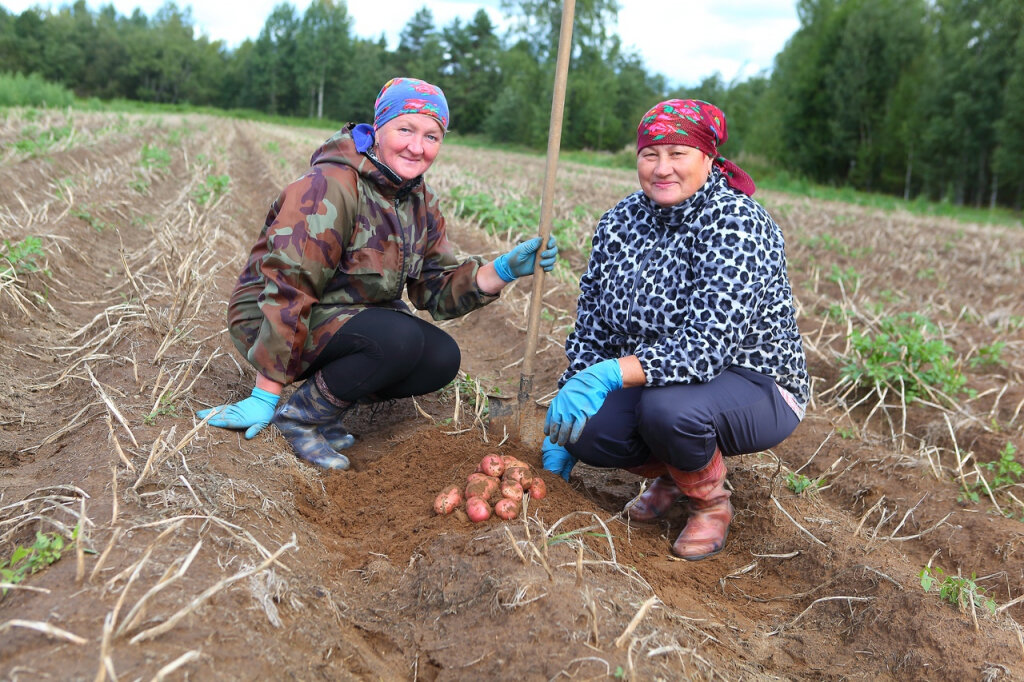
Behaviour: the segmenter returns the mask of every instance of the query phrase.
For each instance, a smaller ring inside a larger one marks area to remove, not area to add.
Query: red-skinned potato
[[[504,498],[496,503],[494,509],[495,515],[504,520],[511,520],[516,518],[519,513],[519,504],[514,499]]]
[[[531,498],[536,499],[543,499],[547,493],[546,484],[543,479],[538,476],[533,478],[529,491]]]
[[[446,487],[436,498],[434,502],[434,511],[439,515],[447,515],[453,511],[461,505],[463,501],[462,493],[457,485],[452,484]]]
[[[479,465],[477,470],[489,476],[500,477],[505,469],[505,465],[500,455],[494,454],[489,454],[484,456]]]
[[[505,480],[511,480],[520,484],[524,490],[529,490],[533,477],[528,467],[522,466],[514,466],[507,469],[504,476]]]
[[[513,466],[519,466],[524,467],[528,466],[528,465],[515,457],[510,455],[502,455],[501,458],[503,462],[505,470]]]
[[[478,497],[468,498],[466,505],[467,507],[467,514],[470,520],[477,523],[487,520],[491,514],[491,507],[485,499]]]
[[[520,483],[510,479],[506,479],[502,481],[501,488],[501,497],[519,501],[523,498],[524,491]]]
[[[465,495],[466,499],[478,497],[488,501],[497,494],[500,488],[500,480],[494,477],[483,475],[470,474],[470,481],[466,487]]]

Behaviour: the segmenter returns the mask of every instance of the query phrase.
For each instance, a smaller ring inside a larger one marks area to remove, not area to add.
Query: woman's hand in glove
[[[251,439],[270,423],[280,396],[259,388],[253,388],[251,396],[233,404],[219,406],[198,411],[196,417],[203,419],[212,414],[207,424],[217,427],[232,429],[246,429],[245,438]]]
[[[623,377],[618,359],[610,359],[599,362],[577,373],[565,383],[549,406],[544,431],[549,436],[552,443],[563,446],[567,443],[575,443],[579,438],[588,419],[598,412],[608,394],[612,391],[623,387]]]
[[[495,271],[504,282],[511,282],[518,278],[534,274],[537,256],[541,241],[540,237],[536,237],[518,245],[509,252],[498,257],[494,262]],[[554,236],[550,236],[548,242],[548,248],[540,253],[540,266],[546,272],[551,272],[557,260],[558,250]]]

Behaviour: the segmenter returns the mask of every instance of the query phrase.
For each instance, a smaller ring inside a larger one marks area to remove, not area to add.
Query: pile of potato
[[[510,520],[518,516],[524,495],[529,494],[532,499],[541,499],[546,496],[546,484],[540,477],[534,475],[530,466],[515,457],[489,454],[483,457],[475,472],[469,474],[465,487],[451,484],[439,493],[434,502],[434,510],[439,515],[446,515],[465,504],[467,516],[474,522],[481,522],[490,518],[492,513],[502,519]]]

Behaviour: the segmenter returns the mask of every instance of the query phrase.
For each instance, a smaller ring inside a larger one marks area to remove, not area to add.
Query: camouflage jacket
[[[409,312],[401,298],[405,288],[414,307],[428,311],[435,320],[457,318],[498,298],[483,292],[476,286],[476,274],[483,261],[475,256],[459,264],[452,252],[436,196],[420,177],[397,185],[365,155],[357,152],[349,124],[325,142],[312,156],[308,172],[285,188],[273,205],[231,296],[228,309],[228,325],[235,346],[253,366],[270,379],[286,384],[303,375],[346,321],[371,305]]]

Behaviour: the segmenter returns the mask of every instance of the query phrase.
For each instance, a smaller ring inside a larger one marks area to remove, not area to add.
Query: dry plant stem
[[[4,582],[0,582],[0,590],[4,590],[17,589],[41,593],[47,594],[52,593],[50,589],[36,587],[25,585]]]
[[[987,494],[993,504],[1001,516],[1007,516],[996,500],[992,491],[987,481],[978,466],[977,462],[975,460],[973,467],[986,491]]]
[[[518,544],[511,532],[511,531],[507,525],[504,528],[505,532],[509,539],[511,543],[513,548],[525,565],[529,565],[529,562],[518,546]]]
[[[882,504],[885,499],[885,495],[882,495],[871,508],[868,509],[862,517],[855,531],[854,532],[854,536],[859,535],[862,528],[868,517]]]
[[[833,596],[829,597],[824,597],[817,599],[813,602],[793,620],[777,629],[769,633],[769,636],[779,634],[783,630],[794,625],[817,604],[822,602],[840,600],[846,600],[849,602],[869,602],[874,600],[874,597],[838,596]]]
[[[800,524],[786,511],[775,497],[773,494],[770,498],[778,509],[795,525],[818,545],[827,548],[827,545],[821,541]]]
[[[114,613],[107,613],[104,620],[103,633],[101,642],[100,663],[94,682],[104,682],[108,673],[113,681],[117,679],[110,653],[110,646],[113,627]]]
[[[901,537],[889,537],[884,539],[893,542],[901,542],[918,539],[940,527],[955,512],[949,512],[942,519],[931,527],[920,533],[914,535]]]
[[[95,377],[87,363],[85,363],[84,367],[93,385],[101,399],[113,415],[124,428],[127,432],[134,446],[139,448],[139,444],[126,420],[106,393],[102,386]]]
[[[271,552],[254,538],[250,532],[237,525],[233,524],[218,517],[210,515],[182,515],[174,517],[136,526],[131,530],[154,527],[170,523],[184,522],[186,520],[202,520],[212,522],[232,531],[236,531],[242,535],[246,540],[256,547],[260,554],[266,558],[271,556]],[[276,562],[276,565],[285,571],[291,572],[291,568],[280,562]]]
[[[192,600],[187,606],[181,609],[164,622],[138,634],[129,641],[134,644],[154,638],[171,630],[178,623],[212,596],[233,583],[265,570],[269,566],[274,563],[281,554],[288,550],[298,548],[294,534],[291,540],[282,546],[271,556],[255,567],[241,571],[230,577],[223,579]]]
[[[529,547],[533,550],[534,554],[537,556],[548,575],[549,580],[553,580],[553,573],[546,560],[541,553],[533,543],[529,543]]]
[[[89,581],[92,582],[105,564],[106,561],[111,551],[124,532],[124,528],[116,527],[106,547],[101,554],[89,576]]]
[[[80,507],[80,521],[78,527],[78,532],[75,538],[76,566],[76,584],[81,585],[85,575],[85,567],[83,537],[86,532],[86,526],[87,518],[85,512],[85,498],[81,498]]]
[[[45,622],[35,621],[31,621],[20,619],[11,619],[0,625],[0,632],[4,632],[10,629],[17,627],[34,630],[59,639],[63,639],[72,643],[81,645],[87,643],[88,640],[68,631]]]
[[[658,596],[652,596],[645,601],[641,606],[621,635],[615,640],[614,645],[618,648],[622,648],[643,619],[652,606],[660,602]]]
[[[177,571],[169,577],[167,576],[174,567],[173,563],[165,572],[164,576],[140,598],[127,614],[115,633],[118,637],[131,630],[142,616],[146,602],[152,597],[184,576],[197,554],[202,545],[202,540],[199,540],[181,563]]]
[[[200,658],[200,654],[198,650],[193,650],[183,654],[170,663],[161,668],[153,678],[153,682],[162,682],[171,674],[183,666]]]
[[[109,413],[106,416],[106,420],[111,440],[118,455],[120,460],[124,463],[129,470],[134,472],[135,468],[133,464],[124,452],[114,430],[113,423]]]

